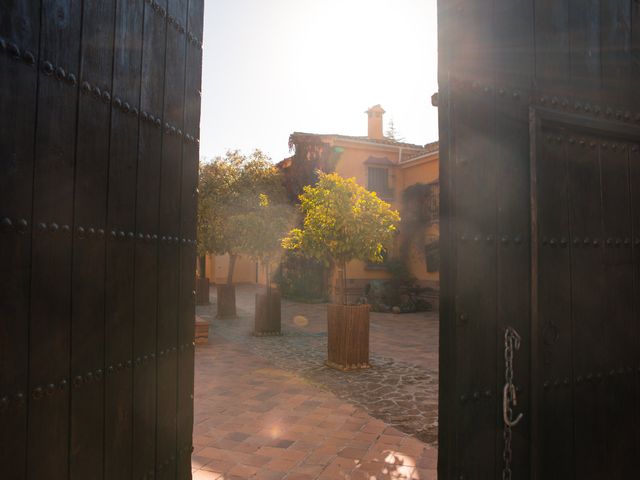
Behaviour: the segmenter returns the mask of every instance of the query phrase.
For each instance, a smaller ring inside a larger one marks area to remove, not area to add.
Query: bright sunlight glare
[[[239,148],[247,152],[259,147],[276,162],[289,155],[287,143],[289,134],[296,131],[366,135],[366,118],[363,111],[379,102],[386,110],[385,123],[392,119],[398,133],[405,141],[421,144],[437,140],[437,111],[430,103],[430,97],[437,89],[437,33],[436,0],[206,0],[203,70],[201,138],[201,155],[206,158],[221,155],[228,149]]]

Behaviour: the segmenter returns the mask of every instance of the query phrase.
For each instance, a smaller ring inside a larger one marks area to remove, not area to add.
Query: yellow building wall
[[[367,188],[368,184],[368,168],[375,165],[364,164],[370,156],[377,157],[386,157],[393,162],[397,162],[400,155],[399,150],[395,149],[384,150],[372,149],[365,145],[346,145],[342,146],[345,150],[340,157],[335,170],[341,176],[347,178],[355,178],[357,183]],[[393,190],[394,194],[393,198],[383,198],[395,209],[399,209],[398,198],[398,167],[389,166],[389,187]],[[403,152],[407,154],[408,150]]]
[[[215,256],[211,255],[207,255],[206,260],[206,274],[211,283],[217,283],[226,284],[229,265],[229,254]],[[244,256],[239,256],[236,261],[233,278],[233,283],[256,283],[256,269],[257,263],[249,258]],[[261,274],[262,282],[264,282],[264,274]]]
[[[346,178],[354,178],[358,183],[366,188],[368,184],[368,168],[375,165],[364,164],[370,156],[377,157],[386,157],[396,165],[389,165],[389,186],[393,191],[393,198],[382,198],[402,214],[402,193],[407,187],[419,183],[430,183],[439,179],[439,159],[437,154],[417,161],[397,164],[401,154],[403,159],[416,152],[403,147],[402,154],[399,149],[378,149],[363,145],[336,142],[335,146],[345,148],[336,166],[335,172]],[[428,273],[422,244],[413,246],[410,256],[409,267],[413,276],[423,283],[432,284],[437,284],[439,277],[439,273]],[[347,265],[347,276],[351,284],[360,284],[363,280],[386,279],[390,275],[383,269],[370,268],[365,262],[353,261]],[[426,241],[429,236],[439,236],[439,225],[434,225],[424,232]]]
[[[430,285],[435,284],[439,281],[439,272],[428,272],[424,249],[423,247],[431,237],[439,238],[439,225],[435,224],[424,231],[423,242],[417,241],[412,245],[411,250],[408,256],[408,266],[411,273],[415,278],[422,282]]]
[[[400,167],[400,173],[401,171],[399,186],[401,191],[412,185],[419,183],[427,184],[439,180],[439,164],[438,157],[436,156],[414,163],[416,164],[410,164]]]

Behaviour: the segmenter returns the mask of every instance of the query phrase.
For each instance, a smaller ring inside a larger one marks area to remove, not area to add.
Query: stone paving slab
[[[376,480],[389,479],[435,480],[437,449],[371,416],[363,409],[339,398],[328,390],[319,388],[292,371],[277,367],[271,359],[259,356],[247,348],[248,342],[235,342],[232,336],[222,336],[214,324],[208,345],[196,347],[194,449],[192,460],[194,480],[221,480],[252,479],[323,480],[356,479]]]
[[[237,294],[239,318],[223,320],[214,319],[215,305],[198,308],[198,314],[210,321],[212,334],[243,345],[251,352],[285,370],[289,371],[361,408],[374,417],[435,447],[437,443],[437,404],[438,382],[437,359],[438,322],[436,314],[371,314],[371,369],[352,372],[339,372],[325,366],[327,346],[325,306],[302,304],[283,301],[283,335],[279,337],[255,337],[251,334],[253,326],[253,306],[255,286],[239,286]]]

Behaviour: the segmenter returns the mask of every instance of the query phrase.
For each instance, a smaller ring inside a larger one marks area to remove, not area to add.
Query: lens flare
[[[296,326],[301,327],[306,327],[309,323],[308,319],[304,316],[300,315],[297,315],[293,317],[293,322]]]

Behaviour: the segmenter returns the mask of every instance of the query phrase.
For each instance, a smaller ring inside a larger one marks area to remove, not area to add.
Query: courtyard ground
[[[209,344],[196,348],[195,414],[193,466],[194,479],[369,479],[436,479],[437,437],[437,361],[438,327],[437,314],[371,314],[371,369],[345,373],[326,368],[323,363],[326,358],[326,326],[324,305],[310,305],[283,301],[283,335],[279,337],[253,337],[252,332],[255,286],[238,287],[238,319],[215,320],[215,304],[198,308],[198,314],[211,323]]]

